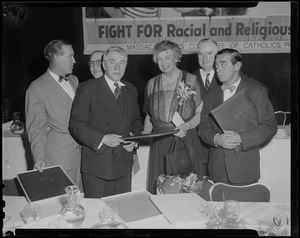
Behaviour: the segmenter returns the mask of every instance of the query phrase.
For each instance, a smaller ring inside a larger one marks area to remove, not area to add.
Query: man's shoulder
[[[191,74],[198,76],[200,75],[200,68],[197,68],[197,69],[191,72]]]
[[[122,83],[124,83],[126,88],[127,88],[130,93],[136,93],[137,91],[137,89],[135,85],[130,82],[126,81],[122,81]]]
[[[79,86],[81,88],[86,88],[86,87],[90,88],[94,88],[98,83],[99,85],[99,81],[101,78],[100,79],[98,78],[95,79],[94,77],[93,79],[89,79],[80,83]]]
[[[255,88],[267,88],[266,85],[254,78],[246,75],[244,74],[241,75],[242,80],[244,80],[244,81],[248,87]]]
[[[49,81],[50,78],[51,80],[51,76],[46,70],[46,72],[31,82],[28,88],[29,89],[39,88],[43,88],[46,87]]]
[[[127,87],[132,88],[136,88],[136,87],[133,83],[126,81],[122,81],[122,83],[124,83]]]

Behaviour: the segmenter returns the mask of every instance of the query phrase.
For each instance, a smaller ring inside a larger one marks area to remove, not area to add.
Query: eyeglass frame
[[[89,61],[88,64],[90,67],[94,67],[95,63],[97,64],[95,65],[101,66],[102,62],[102,61],[103,60],[99,59],[95,61]]]

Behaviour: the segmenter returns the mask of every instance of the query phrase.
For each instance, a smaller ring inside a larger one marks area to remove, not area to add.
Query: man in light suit
[[[72,136],[81,143],[83,147],[82,160],[82,167],[83,185],[86,198],[98,198],[131,191],[131,177],[133,161],[133,150],[137,142],[124,143],[123,137],[139,133],[141,129],[141,123],[139,115],[138,95],[136,87],[130,83],[125,81],[121,81],[127,65],[127,53],[122,47],[111,47],[106,50],[103,59],[103,67],[106,73],[99,78],[91,79],[80,84],[77,90],[72,107],[70,119],[69,130]]]
[[[216,56],[215,66],[218,77],[223,84],[222,86],[213,90],[208,93],[207,100],[204,104],[198,133],[205,142],[211,146],[210,148],[208,168],[210,178],[217,182],[222,182],[235,185],[242,185],[254,183],[258,181],[260,177],[260,157],[259,150],[260,146],[270,141],[277,131],[277,124],[273,107],[268,97],[268,90],[266,86],[258,81],[243,74],[239,74],[242,64],[242,57],[238,51],[226,48],[219,51]],[[251,128],[241,132],[229,131],[222,133],[218,126],[209,114],[209,112],[221,104],[240,90],[245,89],[252,101],[257,112],[257,125]]]
[[[49,67],[45,73],[31,83],[26,92],[25,107],[26,125],[34,161],[34,167],[42,172],[44,167],[59,165],[65,170],[70,177],[82,191],[82,185],[80,171],[81,149],[79,145],[71,136],[68,130],[70,114],[72,104],[76,89],[78,85],[78,80],[76,76],[71,75],[75,61],[74,56],[74,52],[71,44],[64,40],[53,40],[44,48],[44,56],[49,62]]]
[[[218,51],[218,47],[217,42],[209,38],[204,39],[200,40],[197,46],[198,56],[198,62],[200,66],[197,70],[192,73],[197,76],[200,87],[201,92],[201,96],[205,103],[206,96],[208,93],[210,91],[221,86],[221,82],[218,79],[216,73],[215,75],[214,66],[215,56]],[[207,167],[209,150],[209,146],[201,138],[201,153],[203,157],[204,164],[201,166],[205,168],[205,174],[202,175],[207,175]],[[206,77],[209,81],[209,85],[206,85]]]

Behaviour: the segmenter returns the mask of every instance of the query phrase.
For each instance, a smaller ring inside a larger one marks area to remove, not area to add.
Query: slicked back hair
[[[65,40],[52,40],[52,41],[48,43],[46,47],[44,49],[44,57],[50,62],[48,63],[52,63],[55,55],[62,55],[65,53],[62,50],[62,46],[67,45],[72,46],[72,45],[69,41]]]

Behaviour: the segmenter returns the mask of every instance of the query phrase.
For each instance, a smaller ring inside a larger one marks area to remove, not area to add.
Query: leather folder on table
[[[53,166],[44,168],[42,173],[37,170],[32,170],[24,172],[17,174],[17,178],[25,194],[28,201],[31,202],[49,198],[66,194],[65,188],[70,185],[76,185],[67,174],[62,168],[63,167],[59,166]]]
[[[216,121],[222,131],[226,130],[230,130],[238,132],[242,132],[247,130],[254,126],[256,126],[258,122],[256,108],[244,87],[243,89],[221,104],[210,112],[213,117]]]

